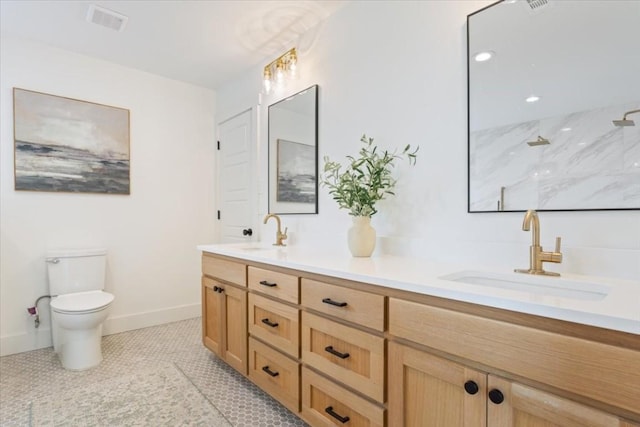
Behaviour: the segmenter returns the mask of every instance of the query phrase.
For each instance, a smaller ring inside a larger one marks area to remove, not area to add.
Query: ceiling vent
[[[91,4],[87,12],[86,21],[98,25],[117,31],[123,31],[128,20],[128,17],[124,15],[108,9],[92,4]]]
[[[541,8],[548,5],[549,4],[549,0],[525,0],[532,11],[536,11]]]

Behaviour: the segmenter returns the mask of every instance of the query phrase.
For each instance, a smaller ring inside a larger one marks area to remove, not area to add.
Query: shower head
[[[618,127],[633,126],[635,126],[635,122],[632,120],[627,119],[623,119],[621,120],[613,120],[613,124]]]
[[[627,115],[640,112],[640,109],[636,109],[638,110],[633,110],[626,112],[621,120],[614,120],[612,121],[615,126],[620,127],[631,126],[635,126],[635,122],[633,120],[627,119]]]
[[[529,141],[526,143],[530,146],[533,146],[546,145],[550,144],[550,141],[547,139],[540,136],[538,136],[537,140],[533,141]]]

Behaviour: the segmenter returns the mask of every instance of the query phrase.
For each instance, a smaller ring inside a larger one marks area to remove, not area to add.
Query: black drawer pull
[[[280,324],[272,322],[267,318],[265,318],[261,320],[261,322],[271,327],[276,327]]]
[[[259,284],[264,286],[271,287],[276,287],[277,285],[277,283],[267,282],[269,281],[264,280],[262,281],[260,281]]]
[[[347,302],[338,302],[334,301],[330,298],[325,298],[321,301],[324,303],[332,305],[339,307],[343,307],[347,306]]]
[[[351,355],[348,353],[342,353],[337,351],[331,346],[327,346],[326,348],[325,346],[325,351],[330,353],[342,359],[345,359],[349,357]]]
[[[262,367],[262,371],[263,371],[269,375],[269,376],[273,377],[277,377],[279,374],[279,372],[275,372],[270,370],[268,365]]]
[[[351,419],[347,416],[343,417],[333,411],[333,407],[331,406],[326,407],[324,411],[342,423],[346,423]]]

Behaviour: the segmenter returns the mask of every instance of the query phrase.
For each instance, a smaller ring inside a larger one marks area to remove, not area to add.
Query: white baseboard
[[[201,304],[190,304],[163,309],[159,310],[107,318],[103,325],[103,335],[109,335],[122,332],[184,320],[201,316]]]
[[[103,335],[109,335],[117,333],[189,319],[201,316],[201,304],[190,304],[153,311],[107,318],[103,325]],[[52,342],[51,331],[49,327],[42,327],[28,333],[0,337],[0,356],[10,355],[52,346]]]
[[[24,352],[53,346],[50,327],[46,327],[41,327],[29,333],[20,334],[0,337],[0,356],[2,356]]]

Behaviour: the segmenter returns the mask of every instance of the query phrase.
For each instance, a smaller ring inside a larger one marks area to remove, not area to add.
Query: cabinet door
[[[203,343],[207,348],[221,357],[223,357],[223,337],[224,309],[220,295],[215,289],[219,289],[219,283],[207,277],[203,277],[202,282],[202,327]]]
[[[486,374],[464,366],[390,341],[388,352],[388,416],[389,426],[408,427],[486,427]]]
[[[582,404],[562,398],[558,396],[500,378],[489,374],[488,385],[489,392],[488,413],[488,425],[492,427],[554,427],[558,426],[567,427],[624,427],[634,425],[624,422],[615,416]]]
[[[224,335],[224,358],[227,363],[243,374],[247,375],[247,291],[231,286],[223,286],[221,294],[224,306],[224,321],[223,325]]]

